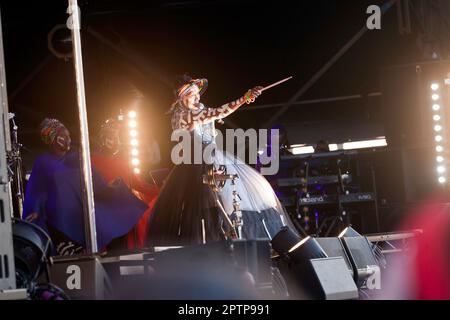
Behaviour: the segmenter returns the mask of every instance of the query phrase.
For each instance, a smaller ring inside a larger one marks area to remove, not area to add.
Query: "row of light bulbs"
[[[447,169],[446,167],[445,150],[444,146],[445,144],[443,131],[444,129],[442,122],[443,119],[441,102],[440,87],[439,83],[431,83],[431,98],[433,102],[432,109],[434,111],[432,116],[434,123],[433,127],[435,134],[434,139],[436,144],[435,148],[436,152],[437,171],[438,175],[438,181],[440,184],[444,184],[447,182],[446,173]]]
[[[130,144],[131,148],[130,147],[131,164],[133,168],[133,172],[136,174],[140,174],[141,170],[140,169],[139,151],[138,147],[139,143],[138,139],[137,122],[137,112],[133,110],[131,110],[128,114],[128,124],[130,140]]]

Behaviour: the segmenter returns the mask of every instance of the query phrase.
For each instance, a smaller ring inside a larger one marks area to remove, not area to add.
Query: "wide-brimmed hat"
[[[176,98],[174,102],[172,104],[171,108],[169,112],[173,111],[176,105],[180,102],[184,95],[186,95],[194,85],[198,87],[199,89],[199,95],[201,96],[206,90],[208,86],[208,80],[204,78],[198,79],[193,79],[189,78],[185,79],[185,81],[179,85],[175,92]]]
[[[194,85],[196,85],[199,89],[199,94],[202,95],[206,90],[208,86],[208,80],[203,78],[204,79],[193,79],[186,83],[180,86],[177,90],[177,94],[178,98],[181,98],[184,94],[188,93],[190,88]]]

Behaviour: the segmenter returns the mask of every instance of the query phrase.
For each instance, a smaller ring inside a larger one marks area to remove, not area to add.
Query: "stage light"
[[[440,110],[440,105],[438,104],[434,104],[432,107],[433,110],[436,111]]]
[[[134,157],[131,161],[132,165],[134,166],[138,166],[140,163],[139,159],[135,158]]]
[[[130,120],[128,123],[129,127],[132,128],[136,128],[137,126],[137,121],[135,120]]]
[[[440,87],[438,83],[434,83],[431,85],[431,89],[434,91],[437,91]]]
[[[135,174],[140,174],[140,172],[141,172],[139,168],[134,168],[133,170]]]
[[[314,147],[310,146],[293,146],[292,149],[292,154],[296,155],[301,154],[307,154],[314,153]]]
[[[13,238],[15,261],[17,279],[20,284],[26,284],[37,280],[47,267],[47,262],[50,257],[52,250],[52,243],[50,238],[46,232],[36,225],[20,220],[15,220],[13,226]]]
[[[139,154],[139,150],[137,149],[132,149],[131,151],[131,155],[134,156],[138,156]]]
[[[436,101],[440,99],[440,96],[437,94],[432,94],[432,96],[431,96],[433,101]]]
[[[442,184],[446,183],[446,178],[441,176],[438,178],[438,182]]]
[[[136,118],[137,114],[135,111],[131,111],[128,113],[128,117],[131,119],[132,119]]]
[[[441,116],[439,115],[434,115],[433,118],[434,122],[435,120],[436,122],[441,120]]]
[[[368,148],[383,147],[387,146],[387,141],[384,137],[380,139],[368,140],[359,141],[347,142],[343,144],[343,149],[345,150],[358,149]]]
[[[137,146],[138,144],[138,140],[136,139],[131,139],[130,144],[133,146]]]
[[[444,157],[442,156],[437,156],[436,159],[436,161],[440,163],[444,161]]]
[[[436,147],[436,151],[439,152],[439,153],[444,151],[444,149],[441,145],[437,145]]]
[[[329,144],[329,150],[332,151],[337,151],[338,149],[338,145],[336,144]]]
[[[435,131],[438,132],[442,130],[442,126],[440,125],[435,125],[434,128]]]
[[[439,173],[443,173],[446,172],[446,168],[443,166],[438,166],[437,169],[438,174]]]
[[[438,136],[435,136],[435,141],[437,142],[441,142],[443,139],[444,138],[440,135],[436,135]]]
[[[131,137],[136,137],[137,135],[137,131],[135,130],[131,130],[129,133]]]

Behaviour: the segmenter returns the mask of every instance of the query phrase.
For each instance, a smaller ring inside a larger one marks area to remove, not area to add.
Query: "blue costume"
[[[81,182],[81,176],[79,156],[79,152],[71,152],[61,157],[50,154],[44,154],[36,159],[31,176],[26,188],[23,219],[35,211],[39,216],[34,222],[46,230],[52,227],[81,246],[85,244],[84,229],[83,196]],[[92,167],[92,173],[94,192],[96,224],[98,248],[102,249],[115,238],[123,236],[133,228],[144,213],[147,208],[146,204],[134,196],[130,190],[121,179],[115,180],[113,184],[108,185],[97,171]]]

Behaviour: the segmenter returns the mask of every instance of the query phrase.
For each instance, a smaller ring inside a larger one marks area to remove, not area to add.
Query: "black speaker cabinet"
[[[271,284],[272,280],[271,273],[271,249],[269,241],[266,239],[258,239],[254,240],[239,240],[233,241],[233,249],[234,257],[238,265],[246,268],[253,276],[257,285],[263,286],[261,285]]]
[[[97,300],[108,299],[112,297],[112,290],[110,280],[99,260],[97,256],[74,256],[66,257],[52,257],[52,263],[49,269],[51,282],[60,288],[72,299],[89,300],[93,299]]]
[[[313,297],[318,297],[319,299],[332,300],[343,300],[358,299],[358,289],[349,272],[348,271],[348,267],[343,257],[335,257],[329,258],[311,259],[309,267],[312,269],[311,276],[308,281],[309,285],[309,291],[312,293]]]
[[[342,237],[342,242],[345,248],[353,268],[355,282],[359,288],[367,288],[367,280],[373,281],[377,281],[378,284],[381,280],[381,275],[379,272],[379,265],[374,256],[370,243],[366,237]],[[373,272],[377,272],[379,274],[373,274]]]
[[[320,245],[327,255],[329,257],[342,257],[347,267],[347,269],[351,276],[352,278],[354,275],[353,268],[348,256],[342,243],[340,238],[334,237],[324,237],[322,238],[316,238],[316,239]]]

